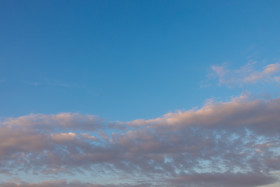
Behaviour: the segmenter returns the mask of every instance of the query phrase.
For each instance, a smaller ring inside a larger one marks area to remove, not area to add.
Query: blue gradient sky
[[[217,86],[201,87],[207,80],[211,65],[229,63],[231,68],[239,67],[251,61],[273,63],[279,59],[280,24],[279,1],[273,1],[133,1],[12,1],[1,1],[0,12],[1,25],[0,34],[1,39],[0,48],[0,102],[2,106],[0,112],[4,116],[15,116],[38,113],[79,112],[85,114],[95,114],[110,120],[132,120],[136,118],[149,118],[158,116],[167,112],[201,106],[205,100],[213,97],[222,98],[240,94],[240,88],[231,89],[221,88]]]
[[[280,1],[276,0],[119,0],[25,0],[0,0],[0,168],[0,176],[0,185],[14,187],[10,181],[16,181],[24,187],[25,181],[31,182],[40,187],[52,187],[56,185],[88,187],[84,184],[70,181],[72,174],[74,180],[92,183],[91,175],[95,174],[95,182],[106,185],[118,180],[123,183],[130,183],[126,187],[136,184],[151,186],[166,184],[181,187],[186,181],[198,186],[212,181],[219,181],[212,186],[239,187],[250,187],[264,185],[274,187],[279,177],[280,168],[273,165],[280,165],[280,130],[279,126],[280,100]],[[216,163],[221,167],[219,171],[212,164],[219,160],[230,164]],[[192,163],[184,162],[184,157],[193,159]],[[240,179],[240,184],[231,183],[233,179]],[[241,165],[248,164],[247,169]],[[12,166],[22,163],[16,168]],[[144,175],[150,172],[151,176]]]

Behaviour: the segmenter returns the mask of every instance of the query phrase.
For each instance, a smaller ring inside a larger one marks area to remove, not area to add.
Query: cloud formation
[[[125,176],[136,181],[126,185],[167,186],[183,186],[186,182],[191,186],[224,186],[249,187],[273,183],[278,180],[272,173],[280,171],[280,98],[269,100],[254,100],[243,96],[239,98],[235,98],[228,102],[209,103],[199,109],[166,114],[158,118],[148,120],[140,119],[128,122],[109,124],[94,116],[71,113],[64,113],[53,115],[33,114],[16,118],[8,118],[0,122],[0,159],[1,173],[12,173],[16,171],[24,171],[51,177],[57,174],[72,174],[76,172],[110,173]],[[62,182],[48,185],[49,186],[63,186]],[[13,183],[4,183],[0,186],[13,186]],[[95,186],[92,184],[80,184],[75,186]],[[21,183],[20,186],[27,187],[34,185]],[[144,179],[141,184],[135,182],[140,178]],[[43,186],[47,184],[43,183],[35,186]],[[120,183],[126,184],[121,178]]]
[[[7,183],[2,183],[1,186],[4,187],[67,187],[65,186],[70,187],[145,187],[150,185],[148,184],[134,185],[128,184],[113,185],[115,184],[104,185],[94,184],[89,183],[73,182],[67,183],[69,182],[63,181],[45,181],[47,182],[35,183],[24,183],[26,182],[19,183],[15,183],[11,182]]]
[[[229,69],[224,65],[216,65],[211,67],[212,71],[218,79],[219,80],[219,84],[229,86],[233,86],[245,84],[251,84],[259,82],[279,82],[280,70],[280,63],[269,64],[263,67],[262,70],[255,70],[254,65],[254,63],[250,63],[238,69],[234,70]]]
[[[48,131],[52,131],[56,129],[71,130],[80,130],[91,131],[95,130],[99,128],[104,128],[100,125],[103,124],[103,120],[93,115],[83,115],[76,113],[60,113],[58,114],[49,115],[41,114],[32,114],[15,118],[8,118],[4,121],[1,123],[6,127],[20,129],[34,129],[38,131],[42,131],[46,130]]]
[[[232,187],[241,186],[247,187],[251,186],[252,187],[263,185],[276,182],[276,179],[270,176],[262,174],[254,173],[249,173],[245,174],[239,173],[209,173],[205,174],[199,174],[187,175],[179,176],[171,180],[171,184],[175,186],[187,186],[197,186],[218,187],[225,187],[223,186]]]

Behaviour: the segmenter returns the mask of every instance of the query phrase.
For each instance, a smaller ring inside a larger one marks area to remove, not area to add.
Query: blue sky
[[[260,62],[273,63],[279,59],[279,24],[278,1],[136,1],[87,1],[83,2],[71,1],[2,1],[1,11],[1,52],[0,56],[1,64],[1,103],[6,107],[0,108],[2,116],[15,116],[36,113],[78,112],[86,114],[95,114],[111,120],[131,120],[137,118],[147,118],[159,116],[167,112],[201,106],[206,99],[213,97],[227,97],[233,93],[239,94],[240,90],[215,87],[200,88],[206,80],[211,65],[229,63],[232,68],[239,67],[247,63],[251,60]]]
[[[280,11],[280,2],[276,0],[217,1],[219,0],[179,1],[154,0],[114,1],[76,1],[30,0],[26,1],[0,0],[0,126],[5,132],[14,136],[22,133],[9,131],[10,126],[16,129],[27,126],[22,132],[28,132],[22,139],[35,138],[45,135],[58,144],[47,145],[39,144],[29,149],[21,146],[15,154],[23,153],[38,154],[43,159],[42,151],[57,150],[60,144],[68,145],[66,141],[72,141],[76,138],[88,138],[82,142],[90,147],[87,141],[95,139],[89,136],[104,138],[101,142],[109,146],[130,150],[125,140],[120,141],[125,135],[129,136],[129,129],[135,127],[133,136],[136,140],[143,133],[152,139],[157,137],[158,127],[154,128],[152,124],[174,124],[181,128],[181,124],[189,124],[186,119],[191,121],[195,118],[204,118],[204,113],[209,106],[218,111],[223,106],[227,109],[233,107],[232,111],[239,111],[239,103],[253,119],[256,114],[252,106],[266,108],[263,119],[275,118],[274,122],[262,121],[254,122],[252,129],[244,123],[244,129],[248,129],[262,138],[253,143],[258,144],[275,145],[266,152],[273,152],[274,156],[260,158],[264,159],[279,160],[278,144],[266,143],[279,141],[279,136],[272,133],[259,134],[259,122],[272,124],[279,121],[278,115],[267,117],[267,111],[278,112],[273,103],[278,103],[280,83]],[[125,128],[125,132],[119,134],[115,144],[110,144],[98,129],[100,124],[106,125],[104,133],[113,138],[112,132],[118,133],[120,128]],[[216,123],[227,123],[226,119],[221,117],[221,121],[213,123],[213,130],[206,129],[196,136],[205,135],[219,137],[216,133],[220,127]],[[146,169],[140,161],[130,160],[124,156],[119,156],[129,164],[134,164],[143,167],[139,175],[149,184],[151,178],[140,175]],[[12,178],[20,178],[23,182],[34,175],[21,174],[3,178],[2,183]],[[228,119],[236,119],[237,113],[214,114],[206,117],[210,120],[216,116],[228,116]],[[230,177],[227,172],[215,176],[209,175],[216,178],[243,178],[235,173]],[[259,177],[261,174],[255,170],[257,166],[249,165],[252,171],[244,176]],[[126,175],[126,169],[119,163],[107,161]],[[34,170],[38,169],[40,182],[44,175],[43,169],[37,166],[34,161]],[[194,176],[183,180],[194,182],[201,182],[209,176],[203,174],[200,181],[196,181]],[[137,127],[143,125],[151,126],[150,131],[144,132]],[[61,161],[61,168],[74,167],[74,165]],[[266,166],[264,170],[274,173],[280,170]],[[181,180],[170,179],[172,185],[179,186]],[[192,125],[208,125],[204,120],[199,123],[195,119]],[[58,126],[44,133],[45,125]],[[144,149],[140,160],[148,156],[148,150]],[[1,151],[0,144],[0,154],[5,157],[7,147]],[[110,127],[110,123],[123,126],[118,128]],[[92,151],[101,149],[97,142]],[[80,129],[74,126],[83,124],[87,127]],[[229,145],[234,147],[236,142],[228,140]],[[52,169],[52,164],[46,163],[45,168]],[[181,169],[182,176],[191,174]],[[269,128],[279,131],[277,124]],[[25,158],[32,163],[31,155]],[[161,138],[171,138],[159,133]],[[139,142],[150,144],[141,138]],[[16,163],[17,159],[10,159],[11,163]],[[212,167],[208,166],[209,171],[215,171]],[[40,185],[54,185],[47,182]],[[226,128],[226,132],[231,132],[231,128]],[[190,137],[190,141],[195,141],[195,137]],[[249,137],[245,137],[244,142],[249,141]],[[244,168],[236,168],[241,171],[245,172]],[[86,178],[79,175],[78,180]],[[2,139],[8,142],[2,133]],[[170,171],[165,177],[171,177]],[[176,137],[176,131],[171,131]],[[208,162],[205,158],[201,162]],[[106,151],[114,153],[111,149]],[[58,182],[63,185],[63,181]]]

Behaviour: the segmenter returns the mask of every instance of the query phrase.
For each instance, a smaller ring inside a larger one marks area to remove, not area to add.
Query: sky
[[[172,0],[85,0],[81,1],[69,0],[0,0],[0,185],[4,187],[60,187],[64,186],[87,187],[153,187],[157,186],[176,187],[275,187],[280,185],[280,34],[280,2],[276,0]]]

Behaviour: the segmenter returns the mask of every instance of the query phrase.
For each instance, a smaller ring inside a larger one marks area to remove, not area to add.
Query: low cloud
[[[173,179],[171,179],[171,183],[175,186],[185,186],[188,184],[187,186],[194,187],[200,186],[215,187],[252,187],[273,183],[277,181],[278,180],[273,177],[268,175],[255,173],[246,173],[248,174],[237,173],[231,174],[233,173],[206,173],[202,174],[195,174],[179,176]]]
[[[11,182],[5,183],[0,183],[1,187],[67,187],[65,186],[70,187],[150,187],[155,185],[143,183],[141,184],[117,184],[119,185],[111,184],[107,184],[107,185],[87,183],[80,182],[76,182],[58,181],[44,181],[46,182],[36,183],[28,183],[24,182],[18,183]]]
[[[15,118],[7,118],[4,122],[3,120],[2,125],[9,128],[24,129],[34,129],[38,131],[52,131],[55,129],[60,130],[58,129],[69,130],[78,130],[93,131],[100,128],[104,128],[104,122],[99,118],[93,115],[83,115],[76,113],[60,113],[58,114],[49,115],[41,114],[32,114]]]
[[[106,175],[116,174],[120,177],[124,175],[134,181],[131,186],[141,177],[146,186],[164,185],[169,186],[183,186],[184,181],[195,186],[232,186],[249,187],[274,183],[276,179],[272,173],[280,171],[280,98],[269,100],[256,100],[243,96],[239,98],[235,98],[228,102],[216,102],[208,103],[200,109],[169,113],[154,119],[140,119],[128,122],[110,123],[101,120],[95,116],[67,113],[50,115],[38,114],[33,114],[16,118],[8,118],[0,122],[0,165],[3,171],[10,173],[18,171],[34,172],[40,175],[52,177],[58,174],[73,174],[77,172],[106,173]],[[35,186],[63,186],[65,183],[57,183],[53,184],[43,183]],[[13,183],[4,183],[0,186],[13,186]],[[23,184],[19,187],[29,187],[35,184]],[[76,186],[89,186],[93,184],[76,184]],[[120,178],[119,182],[125,184]]]
[[[2,183],[1,186],[4,187],[67,187],[65,186],[70,187],[117,187],[114,185],[103,185],[93,184],[85,183],[75,182],[69,183],[65,182],[53,181],[48,182],[47,180],[47,182],[37,183],[11,183],[13,182],[7,183]]]

